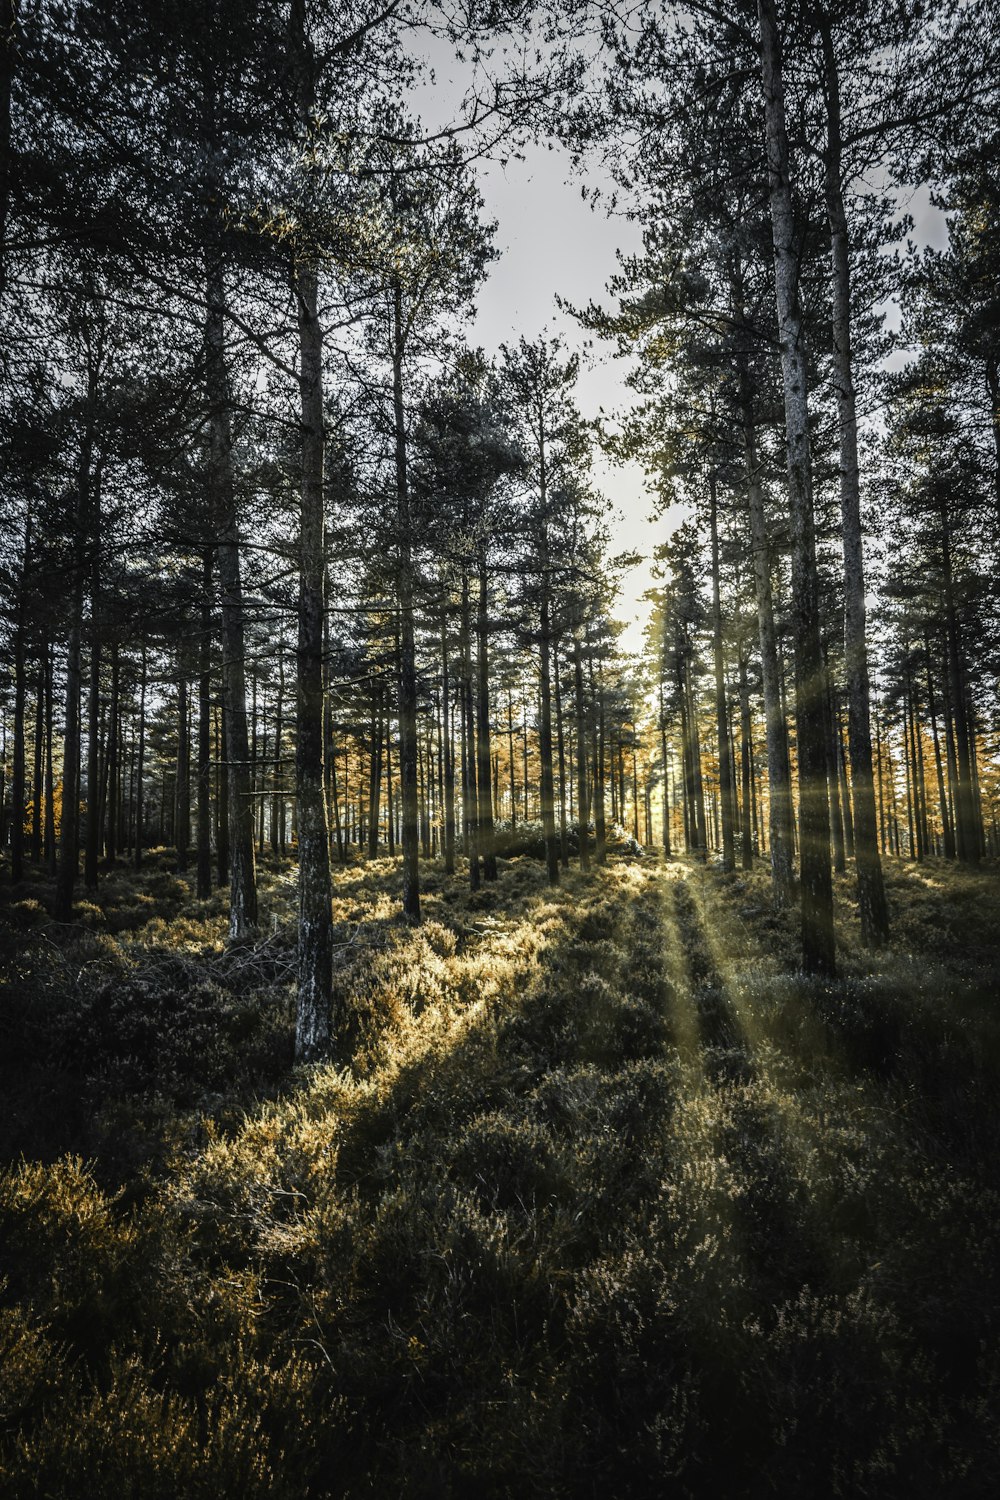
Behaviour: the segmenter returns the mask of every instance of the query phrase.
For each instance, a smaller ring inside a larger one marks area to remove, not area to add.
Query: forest
[[[998,0],[0,0],[0,1493],[14,1500],[354,1500],[986,1497],[1000,1488],[1000,51]],[[558,216],[586,212],[571,266],[522,191],[534,172]],[[542,320],[490,292],[517,243],[522,286],[548,299]]]

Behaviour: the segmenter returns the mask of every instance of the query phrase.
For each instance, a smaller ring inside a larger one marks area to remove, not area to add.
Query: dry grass
[[[1000,1144],[1000,1051],[990,994],[998,976],[998,882],[940,868],[890,870],[896,941],[875,963],[857,948],[847,887],[840,891],[845,978],[830,986],[795,976],[793,925],[769,913],[764,872],[727,879],[708,869],[630,860],[549,891],[536,861],[507,862],[498,886],[470,898],[459,882],[430,873],[421,930],[397,921],[390,863],[354,866],[337,877],[339,1063],[290,1072],[291,869],[267,873],[265,937],[255,950],[225,947],[218,901],[201,910],[153,871],[66,936],[48,931],[43,904],[9,912],[10,958],[26,996],[11,1014],[22,1063],[56,1075],[84,1101],[59,1140],[28,1110],[17,1128],[30,1158],[0,1178],[0,1231],[7,1263],[0,1319],[0,1485],[13,1496],[450,1496],[991,1495],[997,1483],[998,1198],[992,1172]],[[147,895],[157,915],[140,927],[115,924]]]

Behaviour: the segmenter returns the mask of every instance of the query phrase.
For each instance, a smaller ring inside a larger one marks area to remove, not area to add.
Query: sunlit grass
[[[985,947],[990,925],[964,911],[963,881],[889,871],[900,936],[878,973],[848,948],[846,981],[821,987],[796,975],[793,923],[768,919],[766,871],[735,881],[696,864],[622,860],[550,890],[536,861],[505,862],[498,885],[471,896],[460,879],[428,867],[422,928],[400,922],[393,862],[355,863],[335,876],[337,1060],[297,1071],[290,1068],[295,896],[292,866],[262,871],[263,934],[255,948],[228,947],[220,902],[202,908],[155,868],[71,936],[50,937],[43,907],[22,913],[18,959],[45,1017],[59,1016],[75,1152],[60,1147],[0,1177],[0,1219],[10,1278],[0,1297],[1,1486],[5,1493],[270,1496],[585,1495],[943,1494],[988,1467],[996,1426],[979,1393],[1000,1384],[990,1350],[1000,1324],[990,1246],[1000,1229],[1000,1204],[988,1181],[1000,1140],[995,1023],[963,961],[950,969],[942,929]],[[124,911],[145,913],[144,925],[110,930]],[[995,899],[985,874],[967,888]],[[933,965],[912,958],[926,940]]]

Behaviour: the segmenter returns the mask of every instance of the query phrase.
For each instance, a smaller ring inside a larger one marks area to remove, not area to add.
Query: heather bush
[[[351,866],[337,877],[337,1060],[296,1072],[291,1066],[292,888],[283,869],[268,874],[266,934],[254,945],[228,946],[220,914],[183,900],[134,931],[110,921],[53,936],[44,912],[26,915],[7,954],[24,983],[5,1004],[26,1079],[63,1078],[68,1148],[35,1152],[0,1176],[0,1488],[13,1496],[463,1496],[553,1496],[988,1495],[996,1488],[1000,1203],[991,1172],[1000,1138],[998,1028],[980,981],[934,932],[925,962],[912,955],[938,901],[958,942],[973,933],[990,960],[989,922],[965,917],[953,882],[893,872],[892,901],[916,906],[878,972],[851,942],[851,909],[843,911],[847,975],[835,985],[797,976],[783,920],[763,930],[749,918],[764,878],[619,858],[587,878],[572,870],[555,891],[531,857],[506,863],[486,905],[438,872],[427,881],[425,925],[411,930],[394,917],[389,860]],[[25,1104],[18,1141],[55,1142]]]

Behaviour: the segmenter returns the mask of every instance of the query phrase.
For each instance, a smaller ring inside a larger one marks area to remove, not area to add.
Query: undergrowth
[[[1000,905],[995,875],[890,866],[894,944],[873,958],[858,947],[847,886],[840,891],[843,978],[823,984],[796,975],[793,918],[770,911],[765,870],[736,876],[646,857],[547,887],[537,860],[504,861],[498,885],[469,896],[459,880],[428,871],[424,926],[410,930],[396,918],[395,867],[383,860],[339,872],[335,903],[337,1064],[291,1069],[294,870],[278,864],[264,874],[262,937],[255,946],[227,946],[220,899],[199,906],[166,868],[111,883],[69,932],[48,922],[44,889],[8,907],[4,932],[8,1168],[0,1179],[0,1489],[11,1497],[392,1496],[984,1496],[996,1493],[998,1428],[1000,1053],[995,1006]]]

